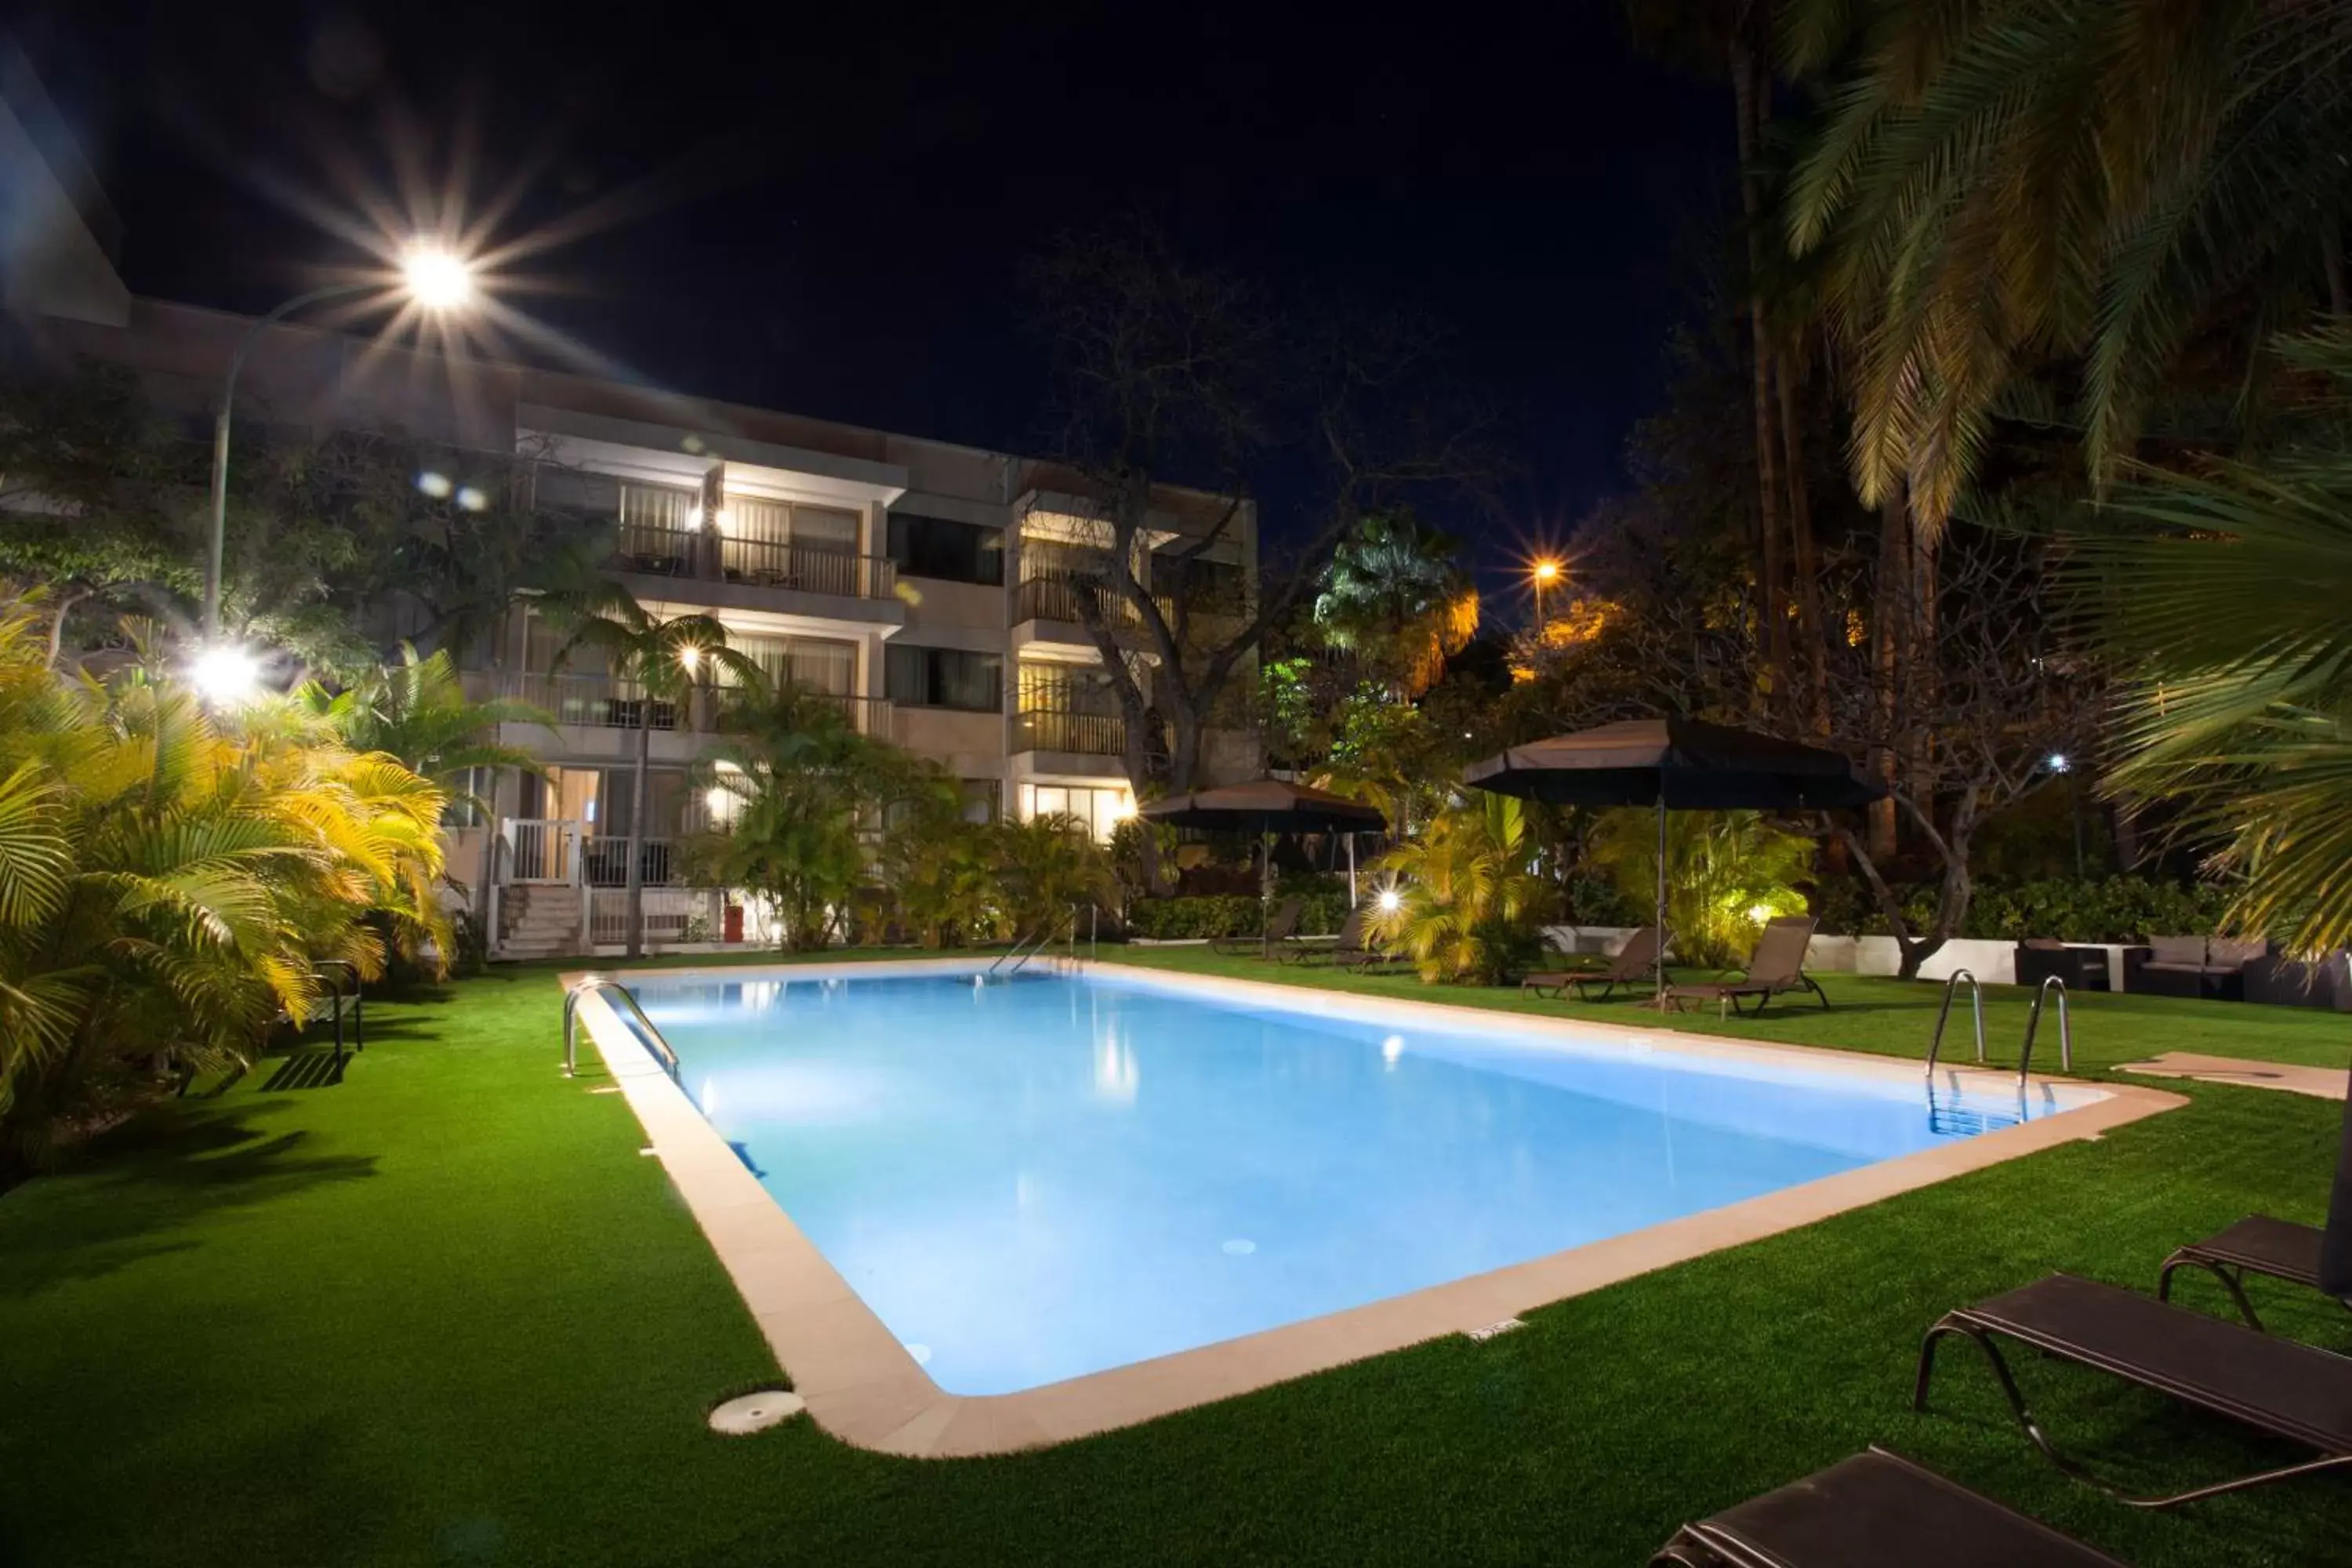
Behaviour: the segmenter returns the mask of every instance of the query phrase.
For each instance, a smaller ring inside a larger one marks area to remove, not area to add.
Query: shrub
[[[2145,878],[2118,876],[2103,879],[2042,879],[2008,886],[1979,885],[1960,935],[1969,939],[2008,940],[2044,937],[2076,942],[2129,942],[2158,935],[2197,935],[2218,931],[2231,895],[2225,887],[2210,883],[2186,885]],[[1864,889],[1852,881],[1825,882],[1815,895],[1813,907],[1825,930],[1859,934],[1885,935],[1889,927]],[[1930,885],[1897,888],[1907,918],[1919,930],[1931,924],[1937,889]]]
[[[1667,921],[1675,955],[1685,963],[1713,966],[1739,963],[1751,951],[1765,921],[1805,907],[1795,884],[1808,874],[1814,851],[1813,840],[1776,826],[1755,810],[1675,812],[1669,815],[1665,841]],[[1656,819],[1650,810],[1631,808],[1605,813],[1591,837],[1591,861],[1609,876],[1625,902],[1642,909],[1645,924],[1653,916],[1658,860]]]
[[[1130,936],[1160,941],[1213,939],[1256,934],[1260,930],[1260,900],[1236,894],[1138,900],[1129,905],[1125,923]],[[1300,934],[1323,935],[1335,933],[1347,916],[1345,891],[1295,894],[1277,888],[1276,901],[1291,896],[1302,896]]]

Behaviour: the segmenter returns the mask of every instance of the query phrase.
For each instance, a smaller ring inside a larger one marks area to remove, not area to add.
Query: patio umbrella
[[[1386,829],[1385,817],[1376,808],[1329,792],[1268,776],[1246,783],[1167,797],[1141,806],[1139,816],[1172,826],[1231,831],[1255,831],[1262,840],[1276,832],[1330,832],[1349,835],[1351,904],[1355,894],[1353,834]],[[1271,890],[1271,854],[1262,854],[1261,892],[1263,932]]]
[[[1657,814],[1656,921],[1663,937],[1665,928],[1665,813],[1671,809],[1822,809],[1860,805],[1883,795],[1880,787],[1855,776],[1843,754],[1763,734],[1675,716],[1617,722],[1514,747],[1465,769],[1465,782],[1472,786],[1556,805],[1617,806],[1654,805]],[[1655,991],[1663,1003],[1664,942],[1660,942]]]

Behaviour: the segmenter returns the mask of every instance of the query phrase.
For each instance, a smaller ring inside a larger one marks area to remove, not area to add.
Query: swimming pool
[[[681,1086],[713,1130],[938,1388],[954,1395],[1008,1395],[1474,1278],[2059,1114],[2105,1093],[2040,1085],[2025,1095],[1988,1078],[1931,1094],[1913,1067],[1719,1046],[1659,1030],[1612,1029],[1110,970],[982,982],[967,973],[804,979],[781,969],[753,980],[631,978],[632,988],[682,1059]]]

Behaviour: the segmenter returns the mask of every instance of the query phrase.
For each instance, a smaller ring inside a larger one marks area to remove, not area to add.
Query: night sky
[[[33,0],[14,24],[61,108],[80,131],[125,226],[124,272],[138,292],[256,312],[356,253],[287,197],[355,215],[362,189],[394,190],[395,153],[446,186],[470,143],[469,209],[509,184],[521,195],[497,234],[561,240],[516,268],[535,288],[515,302],[639,376],[677,389],[996,447],[1036,448],[1045,370],[1013,277],[1019,256],[1057,226],[1139,207],[1160,216],[1189,250],[1298,291],[1343,292],[1424,312],[1450,328],[1454,380],[1487,409],[1513,472],[1479,545],[1490,568],[1535,538],[1559,538],[1594,499],[1622,486],[1624,435],[1659,397],[1664,331],[1685,308],[1708,223],[1730,199],[1728,92],[1636,57],[1605,0],[1522,9],[1423,5],[1405,23],[1284,16],[1276,6],[793,7],[224,5]]]

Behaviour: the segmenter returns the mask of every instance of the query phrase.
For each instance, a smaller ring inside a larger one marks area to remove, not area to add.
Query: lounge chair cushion
[[[1725,1562],[1769,1561],[1799,1568],[2123,1568],[2116,1560],[1901,1458],[1874,1450],[1724,1511],[1689,1532],[1702,1543],[1714,1532],[1746,1549],[1747,1555],[1718,1557]]]
[[[2200,969],[2207,962],[2206,939],[2202,937],[2159,936],[2149,938],[2149,965],[2182,965]]]
[[[2135,1291],[2058,1273],[1955,1314],[2043,1350],[2156,1389],[2187,1403],[2333,1455],[2352,1453],[2352,1360],[2223,1320],[2172,1306]]]

